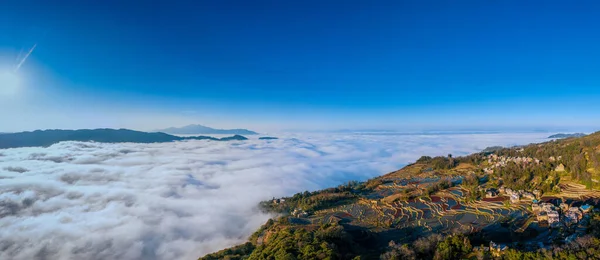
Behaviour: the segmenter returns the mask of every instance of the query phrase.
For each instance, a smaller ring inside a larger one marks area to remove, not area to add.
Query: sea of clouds
[[[274,197],[287,196],[306,190],[314,190],[340,184],[349,180],[365,180],[397,169],[423,155],[463,155],[482,150],[487,146],[524,144],[545,141],[546,133],[508,133],[504,134],[445,134],[413,135],[377,134],[288,134],[277,140],[251,140],[226,142],[204,141],[189,141],[153,144],[114,144],[75,142],[62,142],[46,148],[24,148],[0,150],[0,259],[195,259],[201,256],[245,241],[247,237],[270,217],[257,211],[256,203]]]

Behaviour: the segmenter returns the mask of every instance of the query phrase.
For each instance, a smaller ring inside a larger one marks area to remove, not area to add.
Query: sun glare
[[[18,90],[19,86],[19,79],[16,73],[10,72],[5,72],[0,72],[0,95],[5,96],[15,95]]]

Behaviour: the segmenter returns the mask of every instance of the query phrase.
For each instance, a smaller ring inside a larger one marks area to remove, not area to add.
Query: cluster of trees
[[[566,139],[548,142],[543,144],[535,144],[522,147],[522,151],[515,149],[502,149],[495,152],[499,155],[515,157],[520,156],[525,156],[535,158],[542,160],[543,170],[549,173],[552,168],[561,163],[565,166],[565,170],[570,173],[572,180],[577,180],[591,188],[595,185],[592,179],[591,167],[600,172],[600,152],[598,148],[600,145],[600,132],[580,138],[572,139]],[[555,161],[548,160],[550,157],[554,157]]]
[[[207,255],[203,257],[199,258],[199,260],[238,260],[247,259],[248,257],[253,251],[256,248],[254,244],[250,242],[245,242],[247,243],[230,248],[222,250],[218,252]]]
[[[475,174],[470,174],[466,176],[465,176],[462,181],[461,187],[469,191],[468,194],[465,199],[468,201],[474,201],[484,196],[484,192],[479,190],[479,186],[481,183],[481,177]]]
[[[385,260],[401,260],[424,259],[444,260],[459,259],[492,259],[515,260],[537,260],[541,259],[554,260],[558,259],[575,260],[600,259],[600,239],[594,236],[590,235],[578,238],[573,242],[560,246],[554,246],[549,249],[540,249],[536,251],[523,251],[516,249],[509,249],[504,251],[498,256],[493,256],[490,251],[486,251],[472,247],[469,238],[463,235],[452,235],[444,237],[440,235],[433,235],[428,237],[419,239],[411,244],[397,244],[392,241],[389,245],[387,251],[381,255],[380,259]]]
[[[426,164],[432,169],[435,170],[444,170],[451,169],[457,166],[459,162],[459,161],[454,158],[453,158],[451,154],[450,153],[447,157],[441,156],[432,157],[428,156],[424,156],[420,157],[417,161],[417,163],[421,163]]]
[[[378,255],[381,260],[391,260],[400,259],[404,260],[419,259],[449,260],[456,259],[505,259],[509,260],[558,259],[600,259],[600,216],[593,215],[588,230],[589,235],[581,237],[570,243],[563,245],[556,245],[548,249],[540,249],[536,251],[524,251],[512,248],[502,252],[501,256],[494,256],[488,251],[481,250],[472,246],[470,235],[464,234],[452,234],[448,235],[434,234],[419,238],[411,242],[402,244],[390,241],[385,249],[374,245],[373,241],[384,238],[366,230],[358,235],[347,231],[341,224],[323,224],[319,226],[310,226],[294,225],[287,223],[286,218],[282,217],[276,221],[270,220],[249,239],[250,242],[205,256],[199,259],[205,260],[228,259],[232,260],[253,259],[287,259],[291,260],[300,259],[375,259]],[[261,243],[257,242],[259,237],[263,238]]]
[[[443,235],[435,234],[430,236],[420,238],[411,244],[397,244],[393,241],[390,242],[386,253],[381,254],[380,259],[385,260],[404,260],[427,259],[443,260],[448,259],[460,259],[472,252],[472,248],[469,238],[461,234],[452,235],[444,237]]]
[[[466,156],[457,157],[456,160],[460,163],[467,163],[475,165],[478,165],[485,161],[485,159],[484,154],[480,153],[475,153],[477,154],[473,154]]]
[[[358,198],[358,194],[365,189],[365,183],[355,181],[351,181],[346,184],[334,188],[330,188],[318,191],[310,192],[307,191],[295,194],[291,197],[283,198],[284,203],[274,203],[273,200],[264,201],[260,203],[260,207],[267,212],[272,212],[283,213],[292,211],[295,209],[301,209],[305,211],[310,212],[336,205],[340,205],[353,202]]]
[[[532,252],[527,252],[513,249],[509,249],[504,252],[501,257],[494,258],[487,252],[479,251],[475,253],[478,259],[494,259],[517,260],[553,260],[557,259],[574,260],[600,259],[600,239],[592,236],[586,236],[576,239],[575,241],[563,246],[554,246],[549,250],[543,249]]]
[[[425,189],[425,194],[429,196],[441,190],[447,189],[453,186],[451,181],[446,179],[443,179],[429,186]]]
[[[475,165],[478,165],[485,160],[484,155],[485,154],[479,153],[470,155],[467,156],[453,157],[452,154],[448,154],[448,156],[438,156],[434,157],[426,156],[422,156],[415,162],[418,163],[426,164],[433,170],[444,170],[451,169],[457,166],[461,163],[467,163]]]
[[[288,226],[281,226],[271,229],[273,232],[269,237],[267,242],[260,245],[256,245],[249,243],[229,249],[224,250],[199,258],[203,260],[230,259],[246,259],[250,260],[267,259],[297,260],[304,259],[308,260],[319,259],[352,259],[356,257],[360,258],[360,254],[364,252],[365,248],[353,241],[353,236],[346,232],[342,226],[335,224],[324,224],[313,230],[308,230],[302,227]]]
[[[531,163],[527,164],[518,164],[510,161],[506,166],[495,169],[495,176],[501,178],[503,182],[503,185],[509,188],[520,190],[531,190],[538,189],[545,193],[553,191],[557,186],[557,185],[560,180],[560,176],[557,172],[552,172],[553,168],[552,164],[545,163],[535,164]]]

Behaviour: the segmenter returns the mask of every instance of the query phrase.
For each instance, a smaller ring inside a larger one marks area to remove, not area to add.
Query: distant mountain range
[[[84,129],[80,130],[38,130],[31,132],[8,133],[0,135],[0,149],[24,147],[36,147],[40,146],[45,147],[63,141],[91,141],[109,143],[131,142],[136,143],[155,143],[188,140],[208,140],[219,141],[242,140],[247,140],[246,137],[239,135],[221,138],[217,138],[208,136],[199,136],[183,137],[175,136],[159,132],[152,133],[123,129]]]
[[[259,137],[259,140],[274,140],[279,138],[275,137],[266,136],[264,137]]]
[[[179,128],[175,127],[165,128],[167,129],[156,130],[157,132],[161,132],[171,134],[186,134],[184,135],[191,134],[226,134],[249,135],[254,135],[259,133],[245,129],[217,129],[205,126],[199,125],[187,125]]]
[[[559,133],[560,134],[555,134],[548,137],[549,138],[563,138],[578,137],[582,137],[586,135],[583,133],[575,133],[571,134]]]

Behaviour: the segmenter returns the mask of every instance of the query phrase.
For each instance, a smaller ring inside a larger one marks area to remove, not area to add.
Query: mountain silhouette
[[[91,141],[107,143],[120,143],[124,142],[143,143],[156,143],[187,140],[208,140],[219,141],[242,140],[248,140],[244,136],[236,135],[230,137],[218,138],[207,136],[197,136],[183,137],[175,136],[160,132],[144,132],[125,129],[82,129],[80,130],[38,130],[30,132],[25,132],[0,134],[0,149],[24,147],[36,147],[40,146],[45,147],[63,141]]]
[[[177,128],[178,127],[172,127],[164,129],[158,130],[156,131],[171,134],[187,134],[185,135],[192,134],[221,134],[254,135],[258,133],[245,129],[217,129],[201,125],[193,124],[189,125]]]

